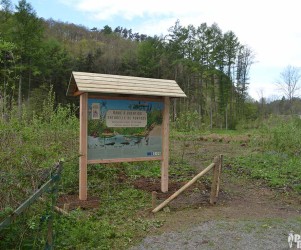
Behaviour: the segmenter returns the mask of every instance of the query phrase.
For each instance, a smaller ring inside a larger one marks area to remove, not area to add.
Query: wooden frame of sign
[[[177,88],[173,86],[172,90],[167,88],[170,96],[165,96],[162,93],[163,89],[158,89],[158,96],[154,95],[139,95],[131,94],[132,90],[131,88],[128,94],[114,94],[114,91],[106,93],[104,93],[102,89],[86,89],[77,83],[77,78],[89,86],[94,86],[86,79],[90,79],[86,76],[93,77],[93,84],[101,77],[105,75],[73,72],[69,85],[67,94],[80,97],[80,146],[79,150],[80,154],[79,161],[79,200],[86,200],[88,195],[87,184],[88,183],[87,176],[87,164],[104,163],[125,162],[144,161],[157,160],[161,161],[161,192],[168,192],[168,183],[169,175],[168,177],[169,159],[169,119],[170,97],[185,97],[185,95],[175,82]],[[88,159],[88,102],[89,98],[96,98],[106,99],[137,100],[143,100],[163,102],[161,133],[162,139],[162,154],[158,156],[137,157],[105,159]],[[119,76],[117,83],[119,89],[120,87],[120,80],[125,81],[137,81],[141,79],[137,77],[125,77]],[[169,80],[157,80],[161,81],[164,88],[169,87]],[[179,92],[178,95],[169,92],[175,89]],[[149,81],[154,79],[140,78],[144,81]],[[148,93],[152,93],[156,90],[152,89]],[[138,92],[136,89],[133,90]]]

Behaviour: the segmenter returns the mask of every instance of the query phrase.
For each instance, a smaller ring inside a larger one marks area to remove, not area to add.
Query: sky
[[[100,29],[107,25],[113,28],[120,26],[146,35],[168,35],[168,30],[178,19],[183,27],[191,24],[196,27],[205,22],[209,25],[217,23],[224,33],[230,30],[234,32],[241,43],[249,46],[255,54],[255,63],[251,66],[249,92],[250,96],[257,100],[263,97],[270,99],[275,99],[284,96],[274,83],[280,79],[280,73],[289,65],[296,67],[301,67],[301,35],[300,16],[301,0],[295,0],[215,0],[110,0],[27,0],[33,7],[39,17],[48,18],[81,25],[91,28],[95,27]],[[17,4],[19,0],[12,0],[13,4]]]

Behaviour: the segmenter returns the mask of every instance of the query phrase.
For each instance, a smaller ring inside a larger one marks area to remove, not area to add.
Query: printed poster
[[[141,158],[162,156],[162,136],[163,102],[159,101],[115,100],[117,99],[96,99],[88,98],[88,160],[102,160],[124,158]]]

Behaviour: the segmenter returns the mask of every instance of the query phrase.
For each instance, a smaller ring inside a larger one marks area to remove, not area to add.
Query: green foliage
[[[270,186],[284,189],[285,190],[294,190],[300,192],[301,188],[301,165],[299,157],[301,152],[299,146],[301,142],[300,130],[301,128],[301,121],[299,117],[285,116],[271,116],[269,119],[265,120],[259,129],[253,131],[254,135],[251,138],[250,145],[258,150],[249,155],[233,159],[229,162],[236,172],[240,174],[245,174],[252,178],[265,180]],[[263,153],[255,153],[259,151]]]
[[[189,131],[193,131],[197,130],[201,128],[201,116],[196,111],[192,112],[191,111],[187,111],[180,114],[180,115],[176,120],[175,124],[175,128],[179,131],[187,132]]]
[[[12,62],[13,58],[12,59],[11,54],[16,48],[15,44],[11,42],[5,41],[1,36],[0,38],[0,63],[3,64],[5,63],[3,62]]]
[[[237,121],[255,116],[251,107],[244,107],[248,82],[248,74],[252,56],[250,49],[246,46],[242,46],[235,34],[231,30],[225,33],[215,24],[210,26],[203,22],[198,28],[192,25],[182,26],[178,20],[167,35],[151,37],[143,34],[133,33],[131,29],[117,27],[113,29],[107,25],[100,30],[94,28],[90,30],[84,27],[52,20],[45,21],[38,17],[32,5],[25,0],[17,2],[16,10],[12,10],[9,1],[5,1],[4,8],[0,13],[0,55],[1,73],[0,91],[5,100],[2,110],[10,109],[17,98],[31,102],[32,109],[36,109],[35,102],[37,95],[42,96],[43,85],[47,86],[52,85],[56,95],[56,103],[67,103],[65,95],[70,74],[72,70],[89,72],[137,76],[164,79],[175,79],[187,95],[187,99],[178,103],[174,113],[192,112],[197,109],[204,123],[210,124],[214,127],[225,127],[226,121],[229,128],[235,128]],[[7,56],[3,58],[3,50]],[[21,92],[17,91],[19,87],[19,82]],[[70,97],[69,101],[76,101]],[[234,74],[238,76],[233,79]]]
[[[178,181],[186,181],[191,180],[192,176],[193,178],[197,172],[195,167],[190,165],[190,164],[182,159],[174,159],[173,161],[172,159],[172,163],[170,166],[169,174],[170,178],[175,180]]]
[[[65,158],[62,187],[65,192],[72,188],[74,191],[74,183],[77,178],[78,146],[78,120],[75,115],[73,107],[69,106],[64,107],[59,105],[54,109],[54,93],[50,90],[49,93],[40,104],[40,109],[35,112],[31,106],[28,113],[26,106],[21,119],[19,118],[15,109],[11,113],[8,121],[0,119],[0,164],[1,166],[0,177],[1,188],[0,193],[0,216],[1,220],[13,210],[47,180],[50,175],[50,169],[57,160]],[[50,215],[49,210],[49,206],[37,203],[31,207],[21,216],[16,219],[16,223],[1,232],[0,236],[1,240],[0,249],[24,248],[39,249],[45,246],[45,238],[47,235],[46,225],[47,219]],[[47,201],[52,200],[52,197],[46,197]]]
[[[124,163],[122,164],[125,174],[132,179],[137,179],[141,177],[144,177],[152,179],[156,179],[161,178],[161,162],[157,161],[150,161],[148,162],[143,162],[135,163],[137,162],[129,163]],[[190,179],[196,172],[195,168],[182,159],[180,156],[175,156],[173,154],[170,160],[169,173],[170,178],[179,181],[185,181]]]
[[[34,203],[33,205],[20,216],[16,217],[13,223],[8,226],[0,231],[0,249],[41,249],[45,247],[46,240],[47,236],[48,224],[49,219],[52,218],[53,214],[48,203],[52,198],[47,196],[52,196],[46,194],[47,203],[46,204],[39,202]],[[45,198],[45,195],[42,197]]]
[[[129,163],[123,163],[124,169],[126,174],[132,178],[137,179],[135,178],[143,177],[156,178],[160,178],[161,174],[161,163],[157,161],[153,161],[149,162]]]
[[[283,188],[286,190],[292,189],[300,192],[301,182],[301,165],[299,157],[290,157],[287,155],[275,152],[267,152],[265,153],[255,153],[247,156],[235,158],[236,159],[231,160],[231,165],[237,173],[241,174],[245,174],[250,177],[256,179],[261,179],[266,181],[270,186],[279,188]]]
[[[148,77],[160,78],[159,71],[160,73],[160,59],[162,56],[163,43],[161,38],[154,36],[156,37],[150,38],[149,38],[145,41],[140,43],[137,49],[137,55],[138,67],[137,71],[139,76]]]
[[[102,220],[101,222],[91,216],[87,216],[80,211],[73,211],[70,216],[66,217],[58,216],[55,221],[55,247],[59,249],[110,249],[110,241],[112,242],[116,236],[114,232],[114,228],[109,221]]]
[[[287,116],[281,117],[275,117],[271,116],[270,119],[265,122],[260,131],[261,132],[256,143],[260,143],[266,150],[274,150],[280,153],[284,153],[288,154],[292,156],[300,156],[301,152],[300,148],[301,140],[301,136],[300,132],[301,128],[301,119],[298,117]]]
[[[64,158],[68,161],[72,161],[73,157],[77,156],[78,144],[78,121],[74,113],[74,109],[70,106],[65,107],[59,106],[54,110],[53,92],[49,92],[48,98],[45,99],[40,112],[31,116],[26,113],[26,108],[24,110],[22,119],[19,119],[15,111],[11,112],[9,121],[0,120],[0,156],[1,174],[5,174],[8,178],[3,182],[0,194],[3,199],[0,200],[0,209],[10,205],[15,208],[16,203],[23,200],[30,193],[40,185],[42,169],[49,168],[59,159]]]
[[[120,178],[126,178],[133,179],[139,176],[143,176],[143,170],[139,174],[136,168],[133,171],[134,163],[117,164],[95,164],[89,166],[89,185],[90,195],[98,197],[100,201],[98,207],[86,212],[79,209],[72,211],[68,217],[58,216],[55,221],[55,246],[60,249],[127,249],[133,240],[153,228],[162,226],[162,222],[157,220],[147,220],[136,213],[139,211],[143,211],[149,206],[150,194],[132,187],[130,183],[125,179],[120,183]],[[151,163],[148,163],[148,168],[152,168]]]
[[[12,208],[7,206],[8,207],[6,207],[2,210],[0,212],[0,221],[1,221],[14,211]]]

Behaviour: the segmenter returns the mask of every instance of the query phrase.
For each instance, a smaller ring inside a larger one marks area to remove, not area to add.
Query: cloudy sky
[[[252,97],[257,99],[262,95],[267,98],[273,96],[282,96],[275,86],[275,82],[279,77],[281,71],[288,65],[301,67],[301,33],[300,18],[301,0],[255,0],[249,1],[237,0],[145,0],[40,0],[28,0],[36,11],[38,16],[83,25],[89,28],[95,27],[99,28],[108,25],[114,28],[118,26],[130,28],[135,32],[151,35],[164,35],[168,33],[168,28],[174,25],[177,18],[183,26],[190,24],[197,26],[205,22],[209,25],[216,22],[223,32],[231,30],[235,33],[241,43],[246,44],[256,53],[255,64],[251,67],[249,92]],[[19,1],[13,0],[14,5]]]

